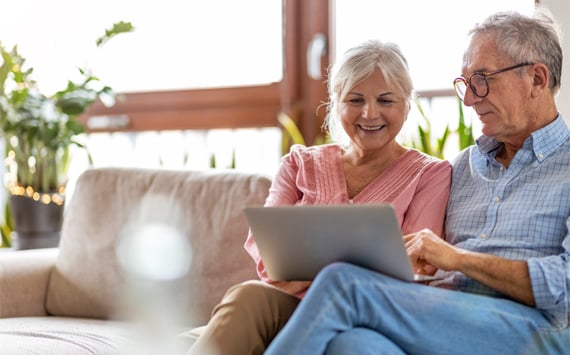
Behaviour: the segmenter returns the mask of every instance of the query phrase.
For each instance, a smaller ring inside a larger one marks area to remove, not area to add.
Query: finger
[[[407,234],[402,237],[404,241],[407,241],[414,238],[416,236],[417,232],[415,233],[413,233]]]
[[[406,247],[407,248],[417,242],[418,238],[420,238],[420,233],[422,232],[419,232],[415,233],[409,234],[405,236],[404,243]]]

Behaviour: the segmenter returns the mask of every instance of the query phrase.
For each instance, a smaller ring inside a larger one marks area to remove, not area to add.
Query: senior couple
[[[244,246],[256,262],[260,279],[233,286],[214,310],[211,321],[188,354],[198,354],[570,354],[570,132],[554,102],[561,83],[562,52],[558,26],[547,9],[539,8],[530,16],[512,12],[496,13],[470,29],[460,75],[453,83],[457,94],[466,106],[474,108],[483,127],[476,144],[461,152],[451,164],[402,146],[395,140],[409,112],[413,88],[405,58],[396,44],[372,40],[349,50],[331,69],[328,80],[330,99],[326,127],[336,143],[312,147],[294,146],[284,158],[271,188],[265,205],[301,204],[392,203],[397,212],[409,256],[417,272],[441,277],[427,285],[400,281],[347,263],[334,263],[323,269],[313,282],[276,282],[268,278],[251,231]]]

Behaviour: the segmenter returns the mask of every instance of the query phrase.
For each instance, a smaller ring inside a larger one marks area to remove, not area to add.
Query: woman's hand
[[[292,295],[296,295],[297,296],[306,292],[309,287],[311,283],[311,281],[278,281],[271,283],[275,286]]]

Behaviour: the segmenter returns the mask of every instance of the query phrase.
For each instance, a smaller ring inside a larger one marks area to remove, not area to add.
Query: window
[[[44,92],[50,93],[62,87],[81,65],[89,67],[105,82],[126,95],[126,99],[111,108],[96,105],[84,119],[92,132],[130,132],[119,140],[123,143],[145,140],[138,136],[157,135],[159,131],[199,130],[195,139],[226,142],[230,139],[205,139],[202,130],[262,127],[278,130],[277,115],[280,111],[289,111],[309,140],[317,134],[325,111],[316,109],[326,99],[325,74],[328,64],[347,48],[366,39],[376,37],[398,41],[408,58],[418,91],[438,89],[447,97],[429,101],[429,117],[441,117],[440,123],[445,123],[455,116],[455,107],[451,81],[459,72],[464,32],[476,19],[501,8],[532,9],[534,0],[483,0],[466,12],[461,2],[450,0],[421,1],[349,0],[213,0],[200,2],[173,0],[135,2],[128,0],[84,0],[80,7],[75,0],[22,0],[3,4],[3,13],[11,14],[0,22],[1,41],[7,48],[17,43],[28,65],[34,67],[37,80]],[[328,37],[328,53],[321,57],[322,79],[313,79],[307,76],[307,49],[315,35],[321,33]],[[106,27],[119,20],[132,21],[136,31],[119,37],[96,49],[94,41]],[[270,140],[275,142],[280,135],[272,130]],[[93,154],[116,158],[122,154]],[[275,157],[279,156],[278,147],[271,147]],[[131,164],[140,160],[132,158]]]
[[[276,118],[281,105],[280,83],[283,79],[283,41],[284,33],[283,11],[293,5],[284,6],[283,0],[211,0],[202,2],[173,0],[135,2],[130,0],[86,0],[79,4],[73,0],[23,0],[3,4],[2,13],[11,15],[0,21],[0,40],[7,49],[17,44],[20,52],[26,59],[26,66],[34,68],[34,76],[44,94],[52,94],[66,85],[66,81],[77,76],[77,67],[87,67],[105,83],[127,98],[109,109],[95,105],[91,117],[85,117],[85,122],[92,133],[82,138],[91,151],[95,166],[133,166],[179,168],[206,168],[215,163],[216,167],[229,167],[234,160],[243,169],[272,173],[278,164],[281,153],[280,134]],[[97,49],[95,42],[113,23],[121,20],[134,23],[135,31],[118,37]],[[77,154],[71,165],[68,192],[72,190],[75,178],[88,166],[87,157]]]
[[[279,82],[282,77],[282,0],[225,0],[191,1],[170,0],[150,1],[110,0],[82,1],[80,5],[74,0],[19,0],[2,4],[3,19],[0,23],[1,41],[7,48],[17,44],[28,65],[35,68],[34,75],[41,88],[46,94],[55,92],[66,85],[66,80],[75,74],[78,66],[87,66],[107,84],[120,92],[135,92],[230,86],[248,86]],[[94,42],[111,24],[121,20],[133,22],[135,32],[117,37],[98,49]]]
[[[408,60],[413,79],[417,90],[452,89],[452,80],[460,74],[462,54],[465,48],[467,31],[474,24],[490,14],[499,10],[518,10],[529,14],[534,9],[534,0],[481,0],[466,9],[466,2],[454,0],[423,1],[419,0],[381,1],[375,0],[335,0],[334,16],[335,39],[334,44],[336,58],[347,49],[365,40],[373,38],[393,41],[399,44]]]

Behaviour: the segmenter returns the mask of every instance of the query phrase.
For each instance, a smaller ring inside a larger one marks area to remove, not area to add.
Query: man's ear
[[[549,71],[545,64],[538,63],[533,65],[532,71],[533,77],[532,76],[533,83],[532,81],[533,87],[533,94],[539,94],[541,91],[549,89]]]

